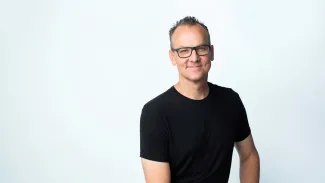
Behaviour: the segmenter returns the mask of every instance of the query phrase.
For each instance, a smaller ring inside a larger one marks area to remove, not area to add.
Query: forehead
[[[208,38],[207,31],[200,25],[189,25],[191,26],[186,25],[182,25],[178,27],[177,27],[172,36],[172,43],[174,48],[190,46],[195,46],[203,44],[208,44]]]

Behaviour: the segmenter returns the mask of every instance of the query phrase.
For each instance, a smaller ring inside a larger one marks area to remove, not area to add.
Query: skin
[[[209,89],[207,81],[208,79],[208,73],[211,67],[211,63],[214,59],[214,53],[213,46],[211,46],[210,54],[205,56],[198,56],[195,50],[193,50],[192,55],[188,58],[179,58],[176,52],[169,50],[169,55],[172,65],[177,67],[179,75],[179,81],[174,85],[175,89],[183,95],[194,100],[200,100],[206,97],[209,93]],[[240,142],[234,143],[240,159],[240,183],[259,183],[260,163],[259,155],[254,144],[252,135],[247,137],[247,138]],[[196,46],[204,44],[208,44],[208,34],[206,30],[199,25],[194,25],[190,26],[179,26],[175,31],[172,37],[173,48],[188,47]],[[169,163],[152,161],[142,158],[141,160],[146,182],[147,183],[170,183],[171,177]]]
[[[187,58],[180,58],[177,53],[170,50],[169,55],[172,65],[177,67],[179,75],[179,82],[174,87],[182,94],[187,97],[195,100],[199,100],[205,98],[208,94],[208,86],[207,81],[208,77],[208,73],[211,67],[211,63],[214,59],[214,50],[212,44],[210,54],[205,56],[198,56],[194,49],[191,56]],[[173,48],[177,48],[189,46],[189,47],[202,45],[209,43],[207,31],[199,25],[195,25],[193,26],[179,26],[175,31],[172,37],[172,43]]]

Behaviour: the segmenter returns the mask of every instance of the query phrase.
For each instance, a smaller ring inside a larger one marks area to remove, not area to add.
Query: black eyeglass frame
[[[210,44],[202,44],[204,45],[200,45],[193,47],[186,47],[176,48],[178,49],[171,48],[171,49],[174,53],[176,50],[177,55],[181,58],[187,58],[191,56],[193,51],[194,50],[195,50],[197,55],[201,56],[205,56],[209,54],[210,54],[211,48],[212,45]],[[178,51],[181,49],[187,49],[185,48],[190,48],[191,50],[190,55],[186,57],[182,57],[180,56]],[[207,46],[208,48],[208,52],[207,54],[203,54],[203,55],[198,54],[197,49],[203,46]]]

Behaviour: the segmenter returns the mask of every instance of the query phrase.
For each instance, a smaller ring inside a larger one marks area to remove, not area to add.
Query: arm
[[[142,158],[141,160],[145,178],[146,182],[147,183],[170,183],[170,172],[169,163],[165,162],[161,162],[153,161]]]
[[[155,105],[145,105],[143,108],[140,121],[140,153],[141,161],[146,183],[170,183],[170,179],[169,154],[169,150],[168,129],[165,122],[162,117],[159,113]]]
[[[259,155],[256,149],[251,132],[250,126],[249,124],[245,107],[237,92],[235,97],[237,101],[234,106],[236,113],[236,120],[237,132],[235,146],[239,156],[240,162],[240,183],[259,183],[260,175],[260,160]]]
[[[236,142],[235,145],[237,151],[240,159],[240,182],[243,183],[259,183],[260,173],[260,159],[253,140],[252,135],[249,135],[248,137],[243,140],[239,142]]]

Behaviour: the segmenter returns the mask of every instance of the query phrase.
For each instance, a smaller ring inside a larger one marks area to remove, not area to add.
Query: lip
[[[196,66],[186,66],[189,68],[198,68],[202,66],[200,65]]]

